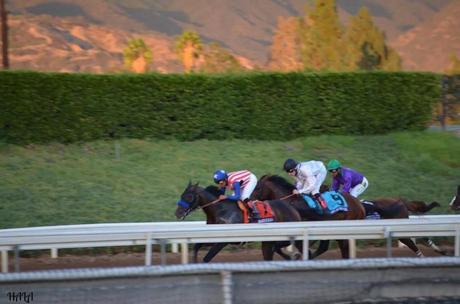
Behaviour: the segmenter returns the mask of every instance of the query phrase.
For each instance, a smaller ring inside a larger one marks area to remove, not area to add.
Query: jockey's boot
[[[255,204],[254,203],[252,210],[251,208],[252,212],[252,219],[257,222],[261,217],[260,218],[260,214]]]
[[[323,197],[322,197],[320,193],[318,193],[314,195],[315,200],[316,200],[321,207],[322,207],[323,211],[324,214],[328,214],[330,213],[326,202]]]

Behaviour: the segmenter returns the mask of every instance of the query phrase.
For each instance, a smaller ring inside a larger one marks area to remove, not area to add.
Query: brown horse
[[[454,196],[449,205],[452,211],[459,212],[460,210],[460,186],[459,184],[457,188],[457,192],[456,196]]]
[[[396,198],[385,197],[363,201],[363,206],[365,207],[367,216],[377,213],[381,219],[400,219],[409,218],[410,214],[422,215],[434,208],[441,205],[437,202],[431,202],[429,205],[422,201],[412,201],[402,198]],[[424,255],[411,239],[406,238],[398,239],[414,252],[417,256],[421,257]],[[447,252],[438,247],[433,240],[427,237],[420,238],[420,240],[435,251],[443,255],[447,255]]]
[[[409,201],[398,198],[380,198],[372,201],[367,201],[362,204],[366,211],[366,215],[377,213],[381,219],[390,219],[409,218],[409,211],[420,214],[420,213],[424,213],[439,205],[436,201],[428,205],[426,203],[419,201]],[[259,194],[259,200],[263,197],[270,199],[276,198],[280,199],[294,189],[294,186],[281,177],[275,175],[273,176],[265,176],[260,179],[255,191],[253,192]],[[403,238],[399,240],[407,246],[418,256],[422,256],[422,252],[420,250],[410,238]],[[318,249],[311,255],[312,259],[327,251],[329,244],[328,239],[320,242]],[[432,240],[424,237],[422,240],[436,251],[442,254],[447,254],[442,250],[436,246]],[[324,184],[321,188],[321,192],[327,191],[328,187]]]
[[[218,200],[219,192],[217,186],[210,186],[203,188],[196,184],[189,183],[178,201],[175,214],[178,219],[183,219],[193,211],[200,208],[206,213],[207,224],[232,224],[244,222],[243,213],[236,202],[231,200]],[[273,200],[268,202],[274,214],[275,222],[285,222],[300,221],[301,217],[295,209],[281,201],[277,200]],[[262,242],[262,251],[264,260],[273,260],[273,256],[275,252],[279,254],[286,259],[291,258],[282,252],[280,248],[290,245],[290,242],[285,242]],[[211,248],[203,259],[203,262],[209,262],[229,243],[215,243]],[[198,250],[205,244],[195,244],[194,249],[194,262],[197,262]],[[296,242],[296,247],[301,249],[301,242]]]
[[[250,198],[262,200],[280,199],[292,206],[298,211],[302,218],[302,220],[310,221],[331,220],[356,220],[365,218],[365,211],[360,201],[347,193],[342,194],[348,205],[348,211],[341,211],[334,214],[320,215],[313,209],[308,206],[308,205],[300,195],[291,195],[295,187],[280,176],[274,175],[264,175],[258,182]],[[349,258],[349,245],[347,240],[337,240],[343,258]],[[321,241],[320,245],[321,251],[325,248],[321,245],[328,244],[328,241]],[[318,253],[319,248],[311,257],[312,259],[323,252]]]

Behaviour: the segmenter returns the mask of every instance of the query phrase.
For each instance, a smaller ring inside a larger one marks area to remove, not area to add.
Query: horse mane
[[[216,186],[214,185],[210,185],[206,187],[205,190],[206,191],[215,196],[218,197],[221,193],[220,189]]]
[[[270,181],[278,185],[287,189],[291,190],[295,189],[295,186],[290,183],[284,178],[278,175],[264,175],[261,180],[265,178],[269,181]]]

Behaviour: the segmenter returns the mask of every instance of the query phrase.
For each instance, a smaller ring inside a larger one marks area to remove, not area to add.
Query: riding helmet
[[[330,160],[327,166],[327,167],[328,172],[330,170],[336,170],[342,167],[341,166],[341,165],[339,161],[334,159],[332,160]]]
[[[221,170],[216,170],[213,176],[214,181],[217,185],[220,181],[226,180],[228,177],[226,171],[219,169]]]
[[[288,172],[294,169],[295,169],[298,164],[298,162],[293,159],[287,159],[284,163],[283,167],[286,172]]]

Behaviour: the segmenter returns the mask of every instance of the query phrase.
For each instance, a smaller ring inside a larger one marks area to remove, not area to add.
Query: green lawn
[[[284,159],[291,157],[301,160],[317,159],[326,162],[332,158],[337,158],[345,165],[356,169],[367,175],[370,185],[363,198],[373,198],[379,196],[402,196],[412,199],[431,201],[436,200],[443,205],[433,213],[448,213],[448,204],[460,182],[460,139],[448,133],[434,132],[413,132],[376,136],[327,136],[311,137],[285,142],[236,140],[218,141],[203,140],[191,142],[125,139],[118,141],[101,141],[68,145],[57,144],[21,146],[0,143],[0,228],[64,224],[157,221],[174,221],[175,204],[189,180],[206,185],[212,183],[212,174],[217,167],[229,170],[250,169],[259,177],[268,173],[285,175],[281,170]],[[204,220],[202,211],[190,215],[189,220]],[[116,157],[115,144],[120,144],[120,159]]]

